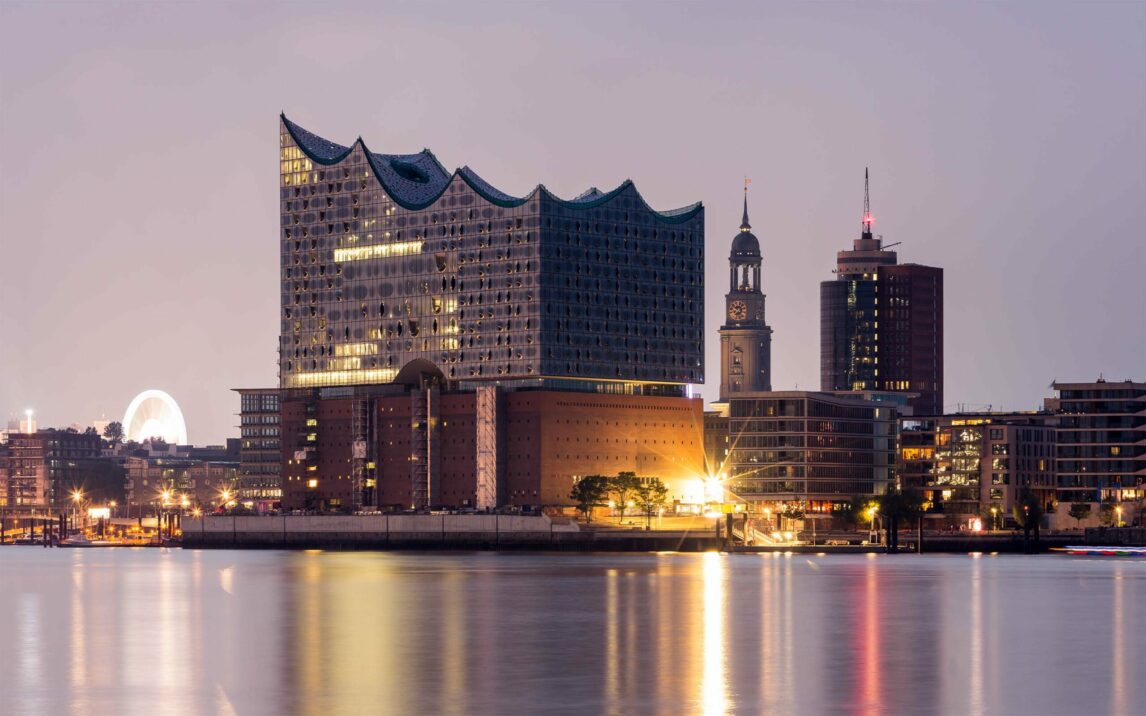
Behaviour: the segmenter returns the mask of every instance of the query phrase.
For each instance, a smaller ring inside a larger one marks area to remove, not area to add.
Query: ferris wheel
[[[142,392],[133,399],[128,407],[122,422],[126,439],[130,441],[142,442],[151,438],[160,438],[169,444],[178,445],[188,445],[187,431],[182,412],[173,398],[163,390],[151,389]]]

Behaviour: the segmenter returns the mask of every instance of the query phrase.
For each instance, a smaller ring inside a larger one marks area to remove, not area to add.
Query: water
[[[1126,714],[1146,712],[1146,561],[1040,556],[817,556],[426,554],[0,548],[0,714],[308,714],[797,714]]]

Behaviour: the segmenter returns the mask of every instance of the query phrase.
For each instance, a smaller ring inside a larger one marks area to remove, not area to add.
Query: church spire
[[[745,179],[744,192],[744,204],[742,222],[739,230],[746,232],[750,230],[751,228],[749,221],[747,205],[747,197],[748,187],[751,181],[746,175]]]

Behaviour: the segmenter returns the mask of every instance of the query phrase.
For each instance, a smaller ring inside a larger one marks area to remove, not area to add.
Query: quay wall
[[[342,549],[450,549],[594,551],[702,551],[718,548],[721,543],[710,534],[627,531],[602,532],[583,530],[576,523],[558,524],[545,515],[380,515],[205,516],[198,518],[183,517],[183,546],[187,548]]]
[[[1099,527],[1099,528],[1086,528],[1084,544],[1091,546],[1146,546],[1146,527]]]

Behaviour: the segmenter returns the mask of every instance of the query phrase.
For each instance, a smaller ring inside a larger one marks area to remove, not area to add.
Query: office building
[[[882,495],[894,482],[897,419],[898,413],[895,402],[809,391],[771,391],[732,397],[729,403],[729,489],[740,499],[752,503],[804,503],[811,511],[830,512],[834,505],[847,502],[854,495]]]
[[[1057,497],[1060,503],[1113,501],[1122,502],[1138,502],[1146,499],[1146,383],[1129,381],[1117,382],[1100,379],[1094,382],[1082,383],[1055,382],[1053,386],[1058,396],[1046,399],[1046,407],[1059,415],[1056,451]]]
[[[898,477],[904,491],[921,496],[929,513],[963,521],[980,518],[983,525],[1002,526],[1025,491],[1029,491],[1048,509],[1053,509],[1055,496],[1055,426],[1058,418],[1051,413],[999,413],[988,412],[915,417],[905,416],[900,419]]]
[[[275,508],[282,500],[281,414],[279,389],[235,389],[240,395],[240,477],[237,489],[240,502],[262,511]]]
[[[137,455],[129,457],[125,461],[127,502],[129,508],[147,510],[162,507],[175,507],[211,511],[233,500],[238,501],[239,467],[237,462],[216,462],[176,457],[145,457]]]
[[[15,433],[9,435],[8,449],[7,502],[10,507],[29,507],[57,509],[68,505],[74,490],[83,488],[87,476],[91,471],[91,463],[101,457],[101,439],[97,434],[45,429],[32,433]]]
[[[915,415],[937,415],[943,413],[943,269],[915,264],[899,264],[897,254],[883,245],[882,237],[873,234],[865,172],[865,204],[860,238],[853,241],[853,249],[837,252],[836,280],[821,282],[821,389],[825,391],[855,390],[895,391],[915,394],[910,403]]]

